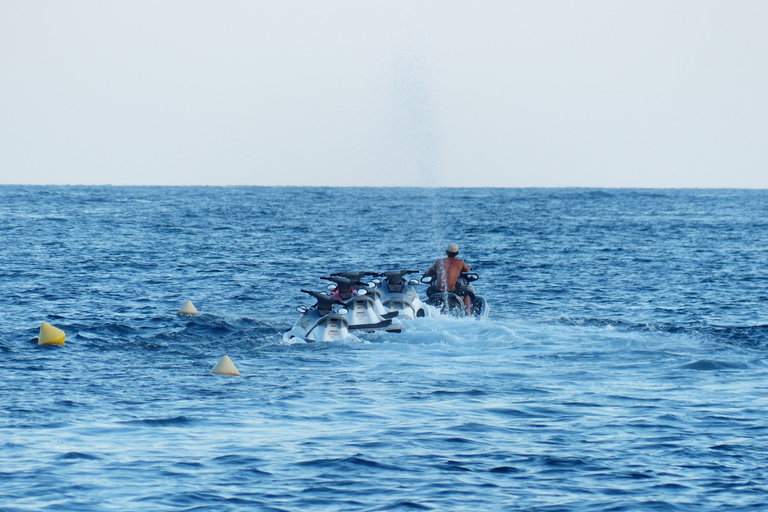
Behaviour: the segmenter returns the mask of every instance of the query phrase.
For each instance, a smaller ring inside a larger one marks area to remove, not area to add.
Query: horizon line
[[[753,190],[757,191],[768,190],[768,187],[717,187],[713,186],[671,187],[639,186],[463,186],[447,185],[433,186],[411,185],[384,185],[380,186],[374,185],[258,185],[236,184],[215,185],[205,184],[185,184],[181,185],[171,184],[65,184],[24,184],[0,183],[0,187],[86,187],[147,188],[151,187],[164,188],[236,188],[240,187],[259,188],[318,188],[361,189],[384,189],[388,188],[397,189],[554,189],[613,190]]]

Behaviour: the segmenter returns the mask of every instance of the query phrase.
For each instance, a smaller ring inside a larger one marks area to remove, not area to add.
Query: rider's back
[[[456,281],[464,270],[469,271],[469,268],[462,259],[451,257],[446,257],[437,261],[435,265],[436,270],[434,287],[439,291],[450,291],[454,289],[456,285]]]

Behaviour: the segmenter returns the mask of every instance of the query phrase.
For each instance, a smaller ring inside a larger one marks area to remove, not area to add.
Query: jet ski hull
[[[289,343],[295,343],[302,341],[309,343],[314,342],[320,342],[349,341],[360,342],[359,338],[349,332],[349,323],[347,319],[340,315],[335,313],[331,313],[324,315],[320,315],[316,309],[311,309],[300,316],[293,328],[283,335],[284,342]]]
[[[426,304],[433,306],[442,314],[457,317],[468,317],[467,309],[462,297],[450,292],[440,292],[432,294],[426,301]],[[481,296],[471,296],[471,301],[472,317],[479,319],[487,319],[489,312],[489,307],[486,300]]]

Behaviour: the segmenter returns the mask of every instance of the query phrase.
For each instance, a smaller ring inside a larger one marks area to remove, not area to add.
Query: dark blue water
[[[764,510],[768,499],[768,191],[244,188],[1,187],[0,193],[0,510],[469,510],[601,511],[638,510]],[[474,284],[493,308],[488,322],[459,319],[416,320],[401,334],[370,334],[364,343],[284,345],[280,338],[298,316],[294,306],[308,302],[299,289],[324,287],[319,277],[331,271],[428,268],[449,240],[460,244],[461,254],[482,278]],[[43,320],[67,332],[65,347],[38,346],[36,336]],[[223,354],[229,355],[243,376],[225,377],[208,373]],[[190,298],[202,315],[183,319],[174,313]]]

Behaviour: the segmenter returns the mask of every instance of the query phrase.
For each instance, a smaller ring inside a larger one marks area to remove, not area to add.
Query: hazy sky
[[[0,0],[0,184],[312,185],[400,186],[768,187],[768,1],[405,1],[70,1]]]

